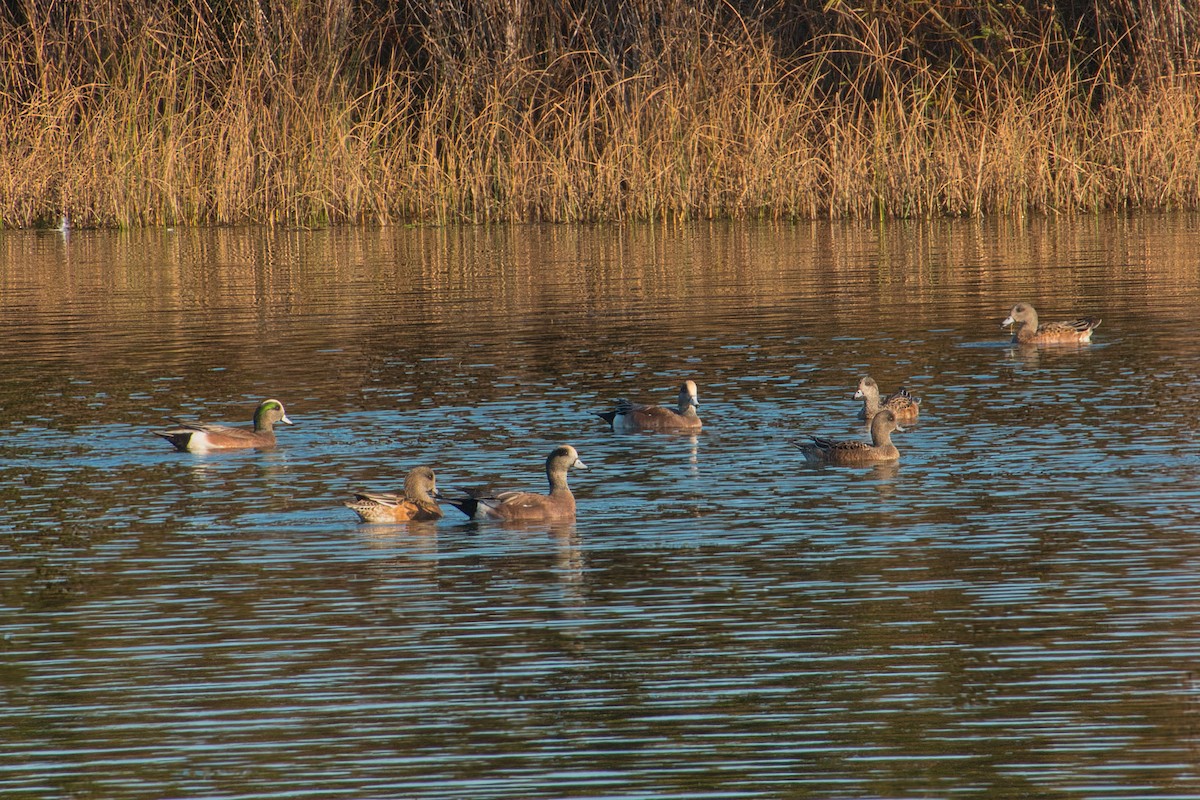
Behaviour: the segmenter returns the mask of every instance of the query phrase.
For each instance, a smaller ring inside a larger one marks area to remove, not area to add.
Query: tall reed
[[[64,213],[87,225],[489,221],[859,217],[1063,213],[1118,207],[1166,209],[1200,207],[1200,13],[1194,5],[1143,0],[1095,0],[1088,15],[1073,5],[877,1],[869,9],[839,1],[770,5],[742,1],[622,0],[601,7],[581,0],[439,0],[406,10],[360,0],[178,0],[162,3],[128,0],[72,5],[50,0],[29,0],[0,9],[0,225],[48,224]]]

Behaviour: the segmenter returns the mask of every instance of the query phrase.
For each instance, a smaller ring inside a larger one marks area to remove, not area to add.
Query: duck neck
[[[863,395],[864,409],[864,415],[869,419],[879,412],[881,406],[879,393],[871,391],[864,391]]]
[[[565,494],[570,495],[567,479],[567,474],[565,470],[558,470],[547,468],[547,477],[551,495]]]
[[[1025,319],[1016,321],[1014,327],[1014,339],[1017,341],[1025,341],[1035,337],[1039,328],[1039,320],[1037,314],[1031,310]]]
[[[887,447],[892,446],[891,435],[891,430],[884,426],[881,425],[877,426],[872,426],[871,433],[873,446],[878,447]]]

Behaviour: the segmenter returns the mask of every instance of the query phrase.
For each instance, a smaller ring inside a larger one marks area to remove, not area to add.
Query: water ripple
[[[1121,220],[1012,233],[955,223],[925,228],[714,226],[675,232],[562,229],[283,232],[237,231],[73,235],[68,246],[10,233],[0,243],[0,326],[11,346],[1,359],[0,688],[7,711],[0,735],[0,794],[16,797],[424,798],[898,796],[1198,797],[1194,600],[1200,549],[1193,399],[1200,379],[1192,316],[1200,291],[1191,262],[1128,265],[1129,252],[1195,253],[1195,220]],[[571,474],[581,513],[575,524],[504,527],[449,516],[436,524],[361,526],[341,504],[356,488],[395,489],[414,464],[433,464],[441,485],[544,489],[543,458],[561,442],[574,443],[591,469]],[[863,374],[922,396],[921,420],[895,436],[901,462],[861,469],[808,467],[790,442],[809,434],[866,439],[851,393]],[[245,423],[262,396],[280,396],[297,425],[281,431],[275,452],[177,454],[150,433],[169,414]],[[705,430],[697,436],[611,434],[594,414],[620,397],[669,404],[683,379],[698,380]],[[1052,312],[1104,314],[1091,348],[1012,348],[998,322],[1015,297]],[[1030,240],[1070,252],[1049,271]]]

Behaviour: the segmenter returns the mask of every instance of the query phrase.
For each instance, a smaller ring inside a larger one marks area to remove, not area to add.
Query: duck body
[[[484,491],[466,490],[463,497],[447,498],[447,502],[457,508],[469,518],[480,520],[486,519],[512,521],[568,521],[576,518],[576,501],[567,484],[567,473],[572,468],[587,469],[586,465],[581,461],[575,448],[565,444],[552,451],[546,460],[546,473],[550,490],[548,494],[525,491],[509,491],[492,494]]]
[[[286,414],[284,407],[278,400],[268,399],[259,404],[254,415],[252,429],[239,427],[182,420],[177,418],[169,418],[175,427],[153,432],[171,443],[179,451],[202,453],[219,450],[248,449],[267,449],[276,446],[276,437],[274,427],[276,423],[293,424]]]
[[[872,444],[856,441],[838,441],[810,435],[811,443],[794,443],[802,452],[809,463],[850,466],[897,460],[900,454],[891,441],[891,431],[904,429],[898,425],[894,412],[882,408],[871,421]]]
[[[1088,317],[1055,322],[1040,323],[1037,312],[1032,305],[1025,303],[1018,303],[1011,309],[1010,314],[1002,323],[1002,327],[1013,326],[1013,335],[1011,340],[1012,344],[1074,344],[1090,342],[1092,333],[1101,323],[1101,319]]]
[[[607,412],[596,412],[598,416],[611,425],[612,429],[617,432],[658,431],[663,432],[698,432],[703,426],[697,412],[698,404],[696,384],[688,379],[680,387],[677,405],[674,409],[658,405],[639,405],[623,399],[618,401],[615,409]]]
[[[363,523],[392,523],[414,521],[431,521],[440,519],[444,516],[437,502],[436,476],[431,468],[424,466],[411,469],[405,479],[404,490],[401,494],[361,492],[355,493],[354,500],[342,504],[355,512]]]
[[[858,414],[859,418],[870,421],[883,409],[889,410],[901,421],[915,421],[919,415],[920,400],[912,395],[904,387],[881,400],[881,391],[872,377],[866,376],[860,380],[854,399],[863,399],[863,405]]]

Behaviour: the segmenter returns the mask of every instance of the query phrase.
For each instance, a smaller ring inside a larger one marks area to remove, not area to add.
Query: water
[[[0,795],[6,798],[1093,797],[1200,797],[1197,660],[1200,655],[1200,475],[1194,406],[1200,379],[1195,313],[1200,297],[1200,217],[1178,216],[997,224],[699,226],[683,230],[591,228],[0,233],[0,697]],[[570,477],[581,509],[575,525],[506,527],[447,518],[438,524],[362,527],[341,503],[354,488],[394,489],[413,465],[433,464],[443,488],[484,484],[544,490],[541,461],[557,443],[573,443],[591,469]],[[807,467],[790,442],[807,434],[866,439],[851,393],[868,372],[889,392],[903,384],[923,398],[921,420],[896,437],[900,463],[856,469]],[[170,414],[244,423],[263,397],[279,397],[297,425],[281,430],[278,450],[201,456],[177,453],[149,433]],[[697,380],[705,431],[698,436],[612,434],[593,414],[622,396],[669,404],[684,378]],[[1033,303],[1046,317],[1103,316],[1091,347],[1013,349],[999,323],[1018,299]]]

